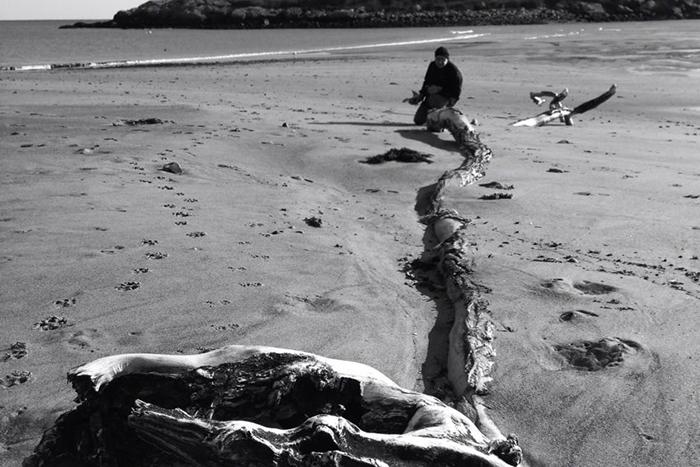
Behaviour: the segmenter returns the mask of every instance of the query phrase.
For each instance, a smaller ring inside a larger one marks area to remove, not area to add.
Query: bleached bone
[[[433,234],[434,242],[430,256],[438,258],[438,269],[444,282],[448,297],[454,305],[454,320],[449,336],[449,345],[447,366],[448,378],[455,394],[459,395],[488,392],[488,384],[492,381],[492,369],[495,362],[495,352],[493,348],[494,328],[488,308],[488,303],[482,295],[483,287],[472,280],[472,265],[474,256],[469,237],[468,226],[470,221],[451,210],[440,210],[436,213],[423,217],[422,221]]]
[[[26,465],[48,465],[57,458],[80,465],[320,465],[455,466],[459,465],[500,466],[509,465],[493,454],[495,445],[508,447],[503,458],[520,461],[520,448],[496,435],[496,439],[487,438],[469,418],[434,397],[402,388],[375,369],[359,363],[337,360],[297,351],[267,347],[233,345],[200,355],[127,354],[101,358],[72,370],[68,375],[83,403],[73,411],[60,417],[54,428],[47,432]]]
[[[564,89],[561,93],[556,94],[549,91],[543,91],[530,93],[531,98],[538,106],[545,102],[544,97],[552,97],[549,110],[532,117],[515,122],[511,126],[520,127],[520,126],[533,127],[542,126],[553,121],[558,119],[568,125],[573,125],[572,117],[576,115],[589,111],[606,101],[616,93],[616,86],[614,83],[606,92],[595,98],[585,102],[574,108],[573,110],[564,106],[561,102],[568,94],[568,89]]]
[[[445,107],[428,113],[426,126],[429,130],[434,131],[449,130],[459,147],[459,152],[465,159],[457,169],[446,171],[437,182],[433,191],[429,213],[438,212],[441,208],[444,191],[449,183],[456,180],[460,187],[473,183],[485,175],[486,168],[492,157],[492,151],[488,146],[481,142],[479,136],[476,132],[466,116],[456,108]]]

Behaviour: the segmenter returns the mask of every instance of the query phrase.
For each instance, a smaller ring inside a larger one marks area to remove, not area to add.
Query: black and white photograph
[[[700,460],[700,0],[149,0],[1,0],[0,15],[0,467],[154,467],[158,466],[343,467],[687,467]]]

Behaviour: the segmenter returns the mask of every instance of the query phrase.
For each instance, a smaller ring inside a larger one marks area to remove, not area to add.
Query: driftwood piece
[[[187,465],[316,466],[508,466],[495,453],[512,462],[520,460],[520,449],[512,439],[486,437],[469,418],[434,397],[401,388],[375,369],[358,363],[331,359],[303,352],[267,347],[233,345],[200,355],[125,354],[102,358],[72,370],[68,376],[82,402],[75,410],[61,416],[54,427],[47,432],[31,457],[24,463],[29,466],[59,465]],[[493,434],[488,418],[483,415],[487,432]]]
[[[567,108],[562,104],[562,100],[568,96],[568,88],[559,93],[554,93],[550,91],[542,91],[529,93],[531,98],[538,106],[546,102],[546,97],[553,98],[550,102],[549,110],[532,117],[515,122],[512,126],[524,126],[531,127],[542,126],[555,120],[559,120],[567,125],[573,125],[572,117],[578,114],[581,114],[594,108],[606,101],[616,93],[616,86],[614,83],[606,92],[595,98],[581,104],[573,109]]]

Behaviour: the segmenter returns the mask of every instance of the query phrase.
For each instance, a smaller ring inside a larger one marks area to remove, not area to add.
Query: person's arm
[[[423,84],[419,92],[422,97],[428,96],[428,87],[435,82],[434,76],[435,72],[434,71],[434,62],[431,62],[428,67],[425,75]]]

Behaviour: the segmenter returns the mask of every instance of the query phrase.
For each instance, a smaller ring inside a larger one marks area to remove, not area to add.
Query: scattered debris
[[[156,118],[146,118],[144,119],[135,119],[137,120],[121,119],[116,121],[111,124],[114,126],[132,126],[154,124],[161,124],[165,123],[160,119]]]
[[[560,344],[554,345],[554,349],[564,357],[573,368],[586,371],[599,371],[611,366],[619,366],[624,360],[625,354],[636,353],[642,350],[641,345],[633,341],[616,338],[605,338],[598,341],[579,341],[568,344]]]
[[[322,219],[315,217],[311,216],[313,217],[308,217],[304,219],[304,222],[308,225],[312,227],[320,228],[322,225]]]
[[[514,185],[505,185],[501,183],[496,181],[491,181],[493,182],[483,183],[478,186],[480,186],[488,188],[506,190],[510,190],[514,189]]]
[[[479,199],[484,200],[493,200],[506,199],[510,199],[514,196],[510,193],[505,193],[497,192],[499,193],[495,193],[481,196]]]
[[[432,155],[426,153],[422,153],[405,147],[399,149],[393,148],[383,154],[369,157],[363,161],[359,161],[362,163],[369,164],[379,164],[390,161],[393,161],[409,163],[415,163],[420,162],[433,163],[430,159]]]

